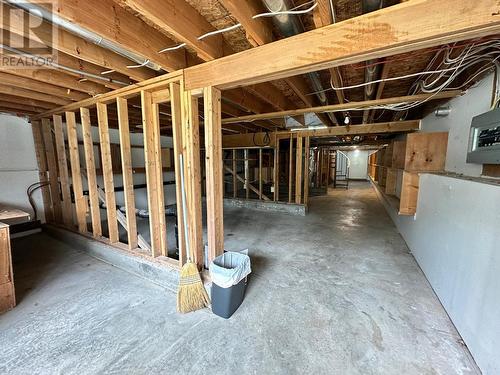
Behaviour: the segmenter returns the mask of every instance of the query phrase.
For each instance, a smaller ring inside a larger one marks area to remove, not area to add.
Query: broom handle
[[[188,259],[188,261],[191,261],[191,255],[189,243],[187,217],[186,198],[185,183],[184,178],[183,155],[181,154],[179,155],[180,163],[180,167],[181,171],[180,172],[181,180],[182,200],[183,220],[184,230],[185,244],[186,252]]]

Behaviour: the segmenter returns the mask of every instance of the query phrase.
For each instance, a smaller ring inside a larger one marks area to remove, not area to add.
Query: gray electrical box
[[[477,116],[472,119],[468,153],[467,158],[467,163],[486,164],[500,164],[500,108],[495,109]]]

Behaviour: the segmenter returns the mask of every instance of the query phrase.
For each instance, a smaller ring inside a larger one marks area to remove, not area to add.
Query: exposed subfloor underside
[[[225,211],[226,243],[228,250],[249,247],[253,263],[253,271],[244,303],[230,320],[224,320],[205,310],[183,316],[175,313],[175,295],[121,270],[92,258],[43,234],[14,241],[15,273],[19,306],[0,318],[0,373],[19,374],[155,373],[184,374],[443,374],[477,373],[476,367],[449,319],[372,189],[365,183],[352,186],[350,190],[331,191],[329,195],[312,198],[310,212],[306,218],[234,208]]]

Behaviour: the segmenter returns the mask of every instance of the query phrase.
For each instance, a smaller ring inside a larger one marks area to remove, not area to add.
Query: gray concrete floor
[[[229,209],[225,211],[226,247],[233,250],[249,247],[254,269],[244,303],[231,319],[223,320],[206,310],[184,315],[176,314],[173,294],[121,270],[92,258],[43,234],[15,240],[15,275],[19,306],[0,317],[0,374],[93,374],[97,373],[144,374],[158,373],[173,374],[460,374],[478,373],[470,355],[412,256],[369,185],[356,183],[348,190],[331,191],[329,196],[313,197],[309,214],[306,218],[240,209]]]

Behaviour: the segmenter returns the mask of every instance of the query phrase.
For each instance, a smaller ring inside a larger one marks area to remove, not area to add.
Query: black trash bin
[[[230,318],[239,307],[243,301],[247,284],[247,279],[248,275],[251,271],[250,266],[250,260],[247,254],[241,253],[227,252],[222,255],[215,258],[209,268],[212,279],[211,300],[213,313],[221,317],[226,319]]]
[[[239,283],[228,288],[223,288],[213,283],[212,284],[211,294],[212,308],[213,313],[221,317],[226,319],[230,318],[239,307],[243,301],[248,279],[246,278],[239,282]]]

